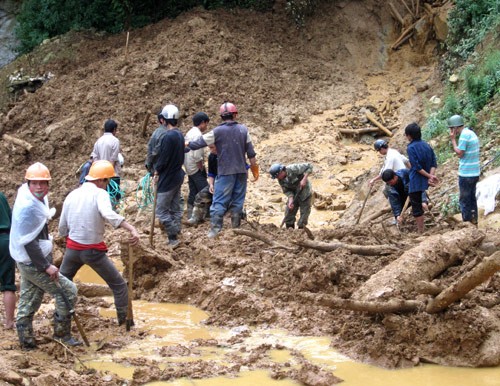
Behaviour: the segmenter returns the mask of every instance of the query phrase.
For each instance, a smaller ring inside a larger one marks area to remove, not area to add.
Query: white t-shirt
[[[396,150],[392,148],[388,148],[388,150],[385,156],[384,163],[380,172],[381,175],[385,170],[390,169],[396,171],[401,169],[405,169],[406,167],[405,163],[409,162],[408,158],[404,156]]]
[[[108,194],[106,190],[99,188],[92,182],[85,182],[82,186],[72,191],[66,198],[64,202],[59,223],[59,234],[62,236],[69,236],[70,239],[81,244],[97,244],[103,241],[105,226],[105,221],[109,222],[114,228],[118,228],[125,218],[112,210],[111,202]]]
[[[204,148],[196,150],[192,150],[186,153],[185,156],[184,165],[186,172],[189,176],[195,174],[199,169],[196,163],[204,160],[204,152],[205,152]],[[197,139],[203,135],[198,127],[194,126],[187,133],[185,137],[185,142],[193,141]]]

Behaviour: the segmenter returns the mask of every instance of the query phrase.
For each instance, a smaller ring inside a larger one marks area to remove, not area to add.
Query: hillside
[[[411,221],[400,232],[382,216],[372,223],[364,220],[388,205],[380,184],[373,191],[359,226],[355,223],[368,189],[367,178],[378,173],[380,161],[372,146],[375,135],[352,136],[340,130],[371,127],[365,113],[384,110],[383,119],[392,132],[391,146],[404,151],[407,143],[402,132],[409,122],[423,122],[428,99],[442,92],[438,62],[438,43],[430,32],[395,50],[390,49],[401,32],[384,1],[327,1],[303,29],[298,30],[286,16],[281,1],[266,15],[242,10],[212,11],[197,9],[130,33],[128,48],[125,34],[109,36],[85,32],[56,37],[1,70],[1,80],[18,71],[35,76],[53,74],[36,92],[19,92],[16,96],[1,94],[0,132],[28,143],[32,148],[4,139],[0,143],[0,188],[12,204],[27,166],[39,160],[48,166],[52,175],[50,201],[59,210],[66,195],[77,186],[76,172],[88,156],[106,118],[119,121],[119,137],[126,162],[124,170],[128,197],[121,210],[141,232],[141,246],[136,253],[140,260],[135,267],[136,300],[194,304],[209,313],[208,325],[225,326],[280,327],[294,334],[329,335],[338,350],[358,360],[390,368],[409,367],[424,363],[470,367],[499,366],[500,307],[498,273],[440,314],[421,312],[363,313],[332,306],[332,299],[356,299],[370,278],[405,255],[430,250],[430,257],[453,255],[457,263],[437,273],[432,283],[443,290],[498,249],[498,210],[477,229],[444,217],[438,207],[456,187],[456,159],[438,167],[442,184],[430,192],[436,206],[426,218],[427,233],[418,236]],[[149,245],[150,210],[140,210],[135,202],[135,187],[146,172],[143,165],[148,137],[156,127],[156,114],[167,101],[177,104],[182,112],[181,130],[188,131],[193,113],[206,110],[215,126],[217,108],[226,99],[238,105],[241,121],[250,128],[261,170],[261,180],[249,186],[246,205],[249,216],[242,229],[266,238],[261,239],[231,232],[227,223],[218,240],[206,240],[207,223],[195,228],[183,227],[181,246],[172,253],[157,227],[154,250]],[[2,331],[3,375],[10,368],[21,378],[64,385],[122,384],[120,377],[74,370],[74,357],[45,337],[51,335],[51,305],[38,314],[35,328],[40,332],[41,350],[27,359],[18,349],[15,333]],[[135,358],[134,384],[185,377],[202,378],[218,375],[236,375],[242,367],[272,370],[278,380],[285,377],[310,385],[333,384],[332,375],[303,359],[299,372],[273,362],[265,354],[271,347],[260,347],[247,357],[239,350],[220,368],[202,360],[183,366],[165,358],[167,372],[151,359]],[[315,241],[344,244],[328,252],[308,247],[309,238],[303,231],[279,229],[284,207],[279,186],[265,173],[273,162],[291,163],[303,161],[313,162],[316,199],[310,225]],[[98,351],[111,355],[131,342],[147,340],[147,320],[140,321],[137,329],[127,336],[114,325],[114,319],[99,316],[99,308],[110,306],[100,297],[81,295],[77,309],[90,336],[104,336]],[[109,229],[105,237],[113,258],[127,265],[128,255],[120,240],[123,234]],[[430,298],[411,286],[403,286],[392,293],[393,298],[426,303]],[[381,248],[378,253],[366,254],[364,249],[349,249],[345,245]],[[61,259],[63,240],[58,240],[54,257]],[[215,345],[235,346],[240,336]],[[309,371],[322,375],[315,383],[308,378]],[[412,274],[411,267],[403,267],[402,274]],[[50,225],[54,234],[57,230],[57,220]],[[228,277],[234,285],[226,285]]]

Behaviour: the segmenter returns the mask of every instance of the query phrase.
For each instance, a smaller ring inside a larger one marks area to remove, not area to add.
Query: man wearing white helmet
[[[192,151],[212,144],[216,145],[218,157],[218,174],[216,178],[212,205],[210,209],[211,221],[211,228],[208,234],[208,238],[214,238],[222,230],[223,218],[226,212],[231,211],[231,223],[233,228],[239,228],[247,187],[247,177],[246,156],[249,160],[252,173],[256,182],[259,176],[259,169],[255,158],[256,154],[247,127],[237,122],[238,111],[236,106],[229,102],[225,102],[218,108],[223,122],[211,131],[194,141],[190,141],[187,145]]]
[[[177,127],[179,116],[179,111],[177,107],[171,104],[165,106],[159,116],[159,121],[166,131],[160,135],[156,154],[153,154],[153,160],[152,169],[158,185],[157,192],[157,200],[156,215],[164,227],[168,237],[168,244],[172,249],[179,245],[178,235],[181,230],[182,207],[181,200],[181,188],[184,178],[185,173],[182,167],[184,163],[185,141],[183,135]]]

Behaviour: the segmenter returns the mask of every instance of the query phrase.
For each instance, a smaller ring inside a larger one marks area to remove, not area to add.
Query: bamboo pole
[[[366,111],[365,116],[366,114],[367,119],[380,129],[380,130],[386,134],[390,137],[392,137],[392,132],[379,122],[378,121],[375,116],[374,114],[369,111]]]

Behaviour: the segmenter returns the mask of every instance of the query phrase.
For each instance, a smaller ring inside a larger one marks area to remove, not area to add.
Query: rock
[[[10,384],[17,385],[22,385],[23,383],[23,378],[18,374],[12,370],[4,370],[0,372],[0,380],[2,380]]]
[[[451,83],[455,83],[458,82],[459,78],[456,74],[452,74],[449,78],[449,82]]]
[[[453,6],[450,1],[442,7],[438,8],[436,13],[433,19],[433,27],[435,34],[436,39],[441,42],[445,41],[447,37],[449,29],[447,23],[448,15]]]

